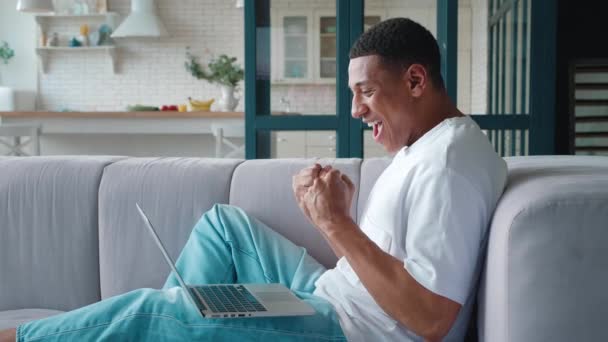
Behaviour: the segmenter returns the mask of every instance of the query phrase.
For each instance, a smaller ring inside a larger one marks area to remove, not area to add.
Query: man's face
[[[414,100],[405,70],[396,70],[385,66],[378,55],[372,55],[351,59],[349,66],[349,86],[353,94],[351,114],[355,118],[361,118],[363,122],[373,126],[373,137],[376,142],[382,144],[388,152],[393,153],[408,145],[416,129],[416,118],[412,113],[412,104]]]

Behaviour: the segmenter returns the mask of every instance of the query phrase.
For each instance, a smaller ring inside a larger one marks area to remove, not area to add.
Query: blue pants
[[[346,341],[332,305],[325,300],[312,294],[315,280],[326,270],[306,253],[305,249],[297,246],[237,208],[225,205],[217,205],[204,214],[194,228],[176,264],[181,275],[188,284],[238,283],[282,283],[315,308],[317,313],[311,316],[262,318],[216,319],[202,318],[180,288],[173,274],[169,276],[163,290],[141,289],[107,299],[67,313],[28,323],[17,327],[17,341],[91,341],[95,340],[126,341],[269,341]]]

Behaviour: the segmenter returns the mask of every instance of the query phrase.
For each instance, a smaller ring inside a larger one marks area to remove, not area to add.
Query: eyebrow
[[[350,89],[353,89],[357,87],[360,87],[366,85],[371,82],[368,80],[363,80],[365,81],[360,81],[354,84],[354,86]]]

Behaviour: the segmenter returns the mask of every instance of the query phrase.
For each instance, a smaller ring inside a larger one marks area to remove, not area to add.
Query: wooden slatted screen
[[[574,69],[573,90],[572,94],[574,127],[574,132],[573,136],[574,140],[574,153],[584,155],[608,155],[608,61],[596,61],[592,62],[580,62],[575,64]]]

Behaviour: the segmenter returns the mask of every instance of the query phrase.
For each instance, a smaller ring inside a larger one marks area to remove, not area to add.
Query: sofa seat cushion
[[[19,309],[21,310],[16,310],[0,311],[0,330],[6,329],[15,328],[21,324],[31,321],[40,319],[48,317],[54,315],[62,313],[62,311],[42,309]]]

